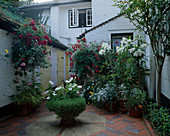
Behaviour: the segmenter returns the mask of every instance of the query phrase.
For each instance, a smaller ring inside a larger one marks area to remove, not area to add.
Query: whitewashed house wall
[[[120,10],[117,8],[113,6],[113,0],[92,0],[92,14],[93,22],[93,26],[95,26],[113,17],[117,15],[117,12],[118,14]]]
[[[55,6],[51,7],[51,32],[52,36],[53,36],[61,42],[66,45],[68,45],[70,43],[75,43],[76,41],[76,37],[77,37],[86,30],[90,29],[90,27],[76,28],[69,28],[69,10],[72,10],[73,8],[78,9],[84,9],[91,8],[91,3],[89,2],[84,2],[86,3],[68,4],[70,5]]]
[[[14,71],[13,66],[11,62],[11,60],[10,58],[6,58],[6,61],[2,60],[1,56],[0,59],[0,108],[11,103],[10,98],[9,100],[9,96],[15,94],[16,90],[15,92],[15,86],[13,81],[14,77]],[[6,48],[9,52],[9,54],[11,53],[12,37],[12,35],[7,35],[7,31],[0,29],[0,52],[1,54],[5,54],[5,50]]]
[[[130,23],[128,19],[127,19],[122,16],[120,17],[119,17],[101,26],[100,26],[94,30],[91,31],[86,34],[85,35],[86,38],[88,42],[92,42],[94,41],[98,42],[102,42],[103,40],[108,42],[111,41],[111,34],[115,34],[128,33],[133,33],[133,37],[137,35],[137,32],[135,32],[135,26],[131,23]]]

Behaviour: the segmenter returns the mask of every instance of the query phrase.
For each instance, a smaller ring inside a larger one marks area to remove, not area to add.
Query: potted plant
[[[21,84],[20,82],[20,85],[16,86],[17,94],[10,96],[14,104],[14,106],[16,109],[16,111],[15,111],[17,115],[26,115],[34,111],[35,110],[37,105],[41,102],[43,98],[42,91],[43,90],[42,87],[41,83],[35,82],[26,82],[24,79]]]
[[[54,91],[51,87],[46,93],[48,94],[47,101],[47,107],[51,112],[55,112],[56,116],[57,114],[59,118],[61,118],[60,126],[61,125],[71,125],[75,123],[75,117],[79,115],[80,113],[84,111],[86,107],[86,103],[84,98],[79,95],[80,92],[79,91],[81,90],[82,86],[80,86],[74,83],[71,83],[73,79],[72,78],[68,81],[67,79],[65,83],[65,87],[63,86],[57,87]]]
[[[127,113],[128,111],[128,109],[126,107],[127,100],[127,96],[129,91],[129,89],[127,89],[127,87],[123,84],[119,87],[118,88],[119,92],[118,90],[119,100],[119,110],[123,113]]]
[[[145,102],[146,98],[146,92],[141,90],[142,89],[136,88],[135,88],[131,90],[130,94],[127,95],[127,98],[128,100],[126,104],[127,108],[129,108],[129,112],[130,116],[138,118],[138,117],[142,117],[142,106]]]

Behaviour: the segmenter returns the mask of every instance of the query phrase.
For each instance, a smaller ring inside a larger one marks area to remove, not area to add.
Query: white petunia
[[[82,88],[83,87],[79,85],[78,88]]]
[[[99,54],[104,55],[105,54],[105,50],[101,50],[100,49]]]
[[[53,85],[55,84],[51,81],[48,82],[52,85]]]
[[[63,87],[60,86],[60,87],[55,88],[55,91],[62,89]]]
[[[72,89],[73,88],[69,88],[70,92]]]
[[[46,94],[50,91],[48,89],[47,91],[42,94]]]
[[[45,98],[48,100],[51,98],[49,97]]]
[[[55,96],[58,94],[54,93],[52,94]]]

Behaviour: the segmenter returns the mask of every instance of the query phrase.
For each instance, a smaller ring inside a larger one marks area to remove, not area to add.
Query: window
[[[73,8],[73,9],[69,11],[69,27],[73,28],[76,27],[76,28],[79,27],[88,27],[92,26],[92,10],[90,9],[79,9],[77,10]]]
[[[131,39],[133,39],[133,33],[123,33],[121,34],[112,34],[111,37],[111,42],[112,40],[111,44],[111,48],[114,49],[115,49],[121,45],[121,41],[123,37],[128,38],[131,36]]]

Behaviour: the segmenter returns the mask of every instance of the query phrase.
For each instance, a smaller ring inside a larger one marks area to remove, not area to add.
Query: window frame
[[[91,10],[92,12],[92,9],[91,8],[88,8],[84,9],[76,9],[77,15],[76,13],[77,17],[76,15],[76,22],[77,20],[76,25],[71,25],[71,19],[72,21],[71,16],[71,14],[72,10],[68,10],[68,25],[70,29],[75,28],[81,28],[83,27],[79,26],[79,11],[81,10],[85,10],[86,15],[85,20],[86,18],[86,23],[84,27],[82,28],[88,27],[92,27],[92,25],[87,25],[87,10]],[[92,23],[92,20],[91,21]]]
[[[92,9],[86,9],[86,26],[91,26],[92,26]],[[91,24],[89,25],[88,22],[89,21],[88,18],[88,12],[91,11],[91,16],[90,20]]]

